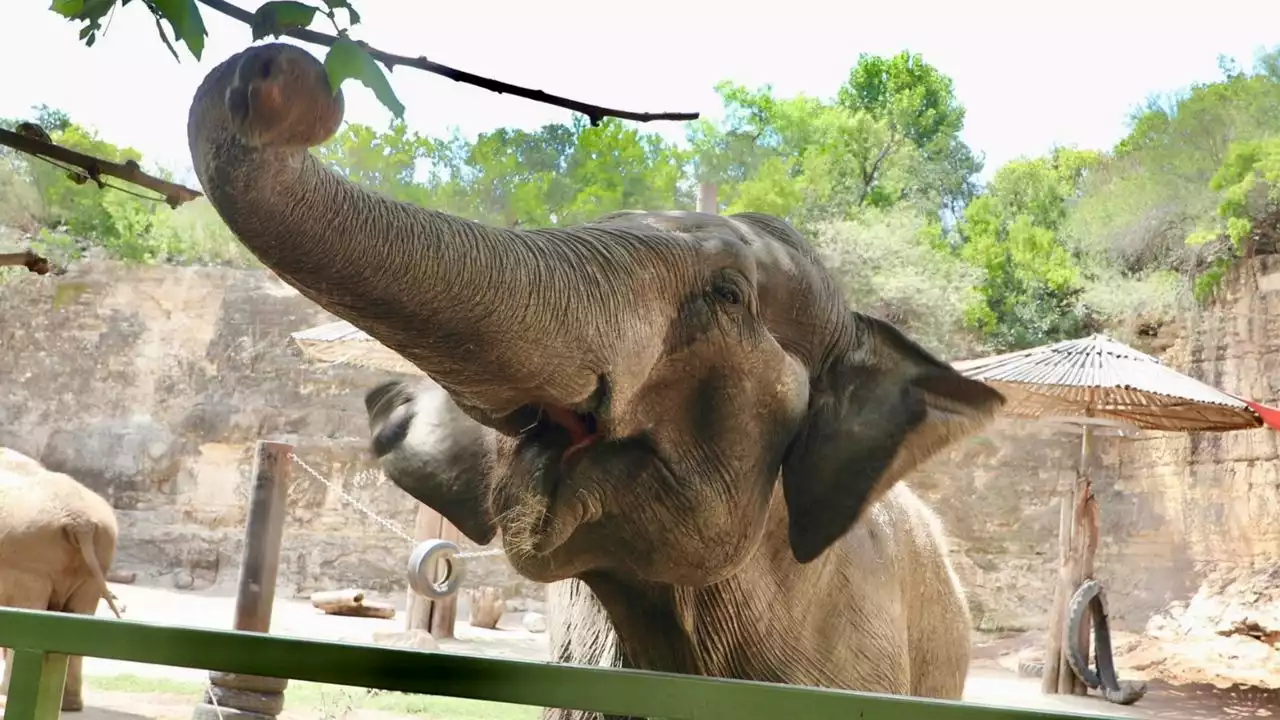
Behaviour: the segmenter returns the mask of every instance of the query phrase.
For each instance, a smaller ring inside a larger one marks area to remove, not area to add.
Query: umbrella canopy
[[[1169,368],[1157,359],[1100,334],[1001,355],[953,363],[953,367],[966,376],[991,385],[1006,395],[1005,414],[1034,419],[1094,418],[1115,421],[1150,430],[1179,431],[1225,431],[1260,427],[1264,422],[1248,403]]]
[[[422,371],[398,354],[380,343],[360,329],[345,321],[339,321],[292,333],[289,337],[307,359],[324,363],[343,363],[373,369],[398,373],[424,375]]]

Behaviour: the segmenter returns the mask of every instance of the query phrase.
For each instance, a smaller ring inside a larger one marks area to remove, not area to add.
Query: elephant
[[[292,44],[265,43],[237,53],[211,69],[194,94],[187,122],[194,169],[211,205],[243,245],[287,284],[416,365],[439,390],[400,380],[366,393],[372,449],[390,480],[483,546],[498,536],[513,568],[531,581],[554,584],[552,622],[558,660],[691,674],[951,699],[960,698],[967,672],[971,622],[939,519],[901,479],[947,446],[987,425],[1005,402],[996,389],[965,377],[890,323],[855,310],[805,237],[787,222],[766,214],[621,211],[570,228],[496,228],[395,200],[356,185],[328,169],[308,150],[332,137],[342,122],[345,101],[315,57]],[[453,457],[459,467],[438,472]]]
[[[36,460],[11,449],[0,447],[0,606],[93,615],[103,599],[117,618],[122,617],[105,577],[115,556],[119,530],[114,510],[104,498],[66,474],[50,471]],[[69,657],[61,708],[65,711],[82,711],[82,657]],[[0,691],[7,693],[12,671],[12,650],[5,649],[5,672]]]

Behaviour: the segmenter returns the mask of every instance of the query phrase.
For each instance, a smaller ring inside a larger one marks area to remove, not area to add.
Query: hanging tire
[[[1073,596],[1068,608],[1068,623],[1066,634],[1067,660],[1074,674],[1089,688],[1098,690],[1108,701],[1116,704],[1129,705],[1135,703],[1145,695],[1147,688],[1145,681],[1120,681],[1115,669],[1104,591],[1096,579],[1088,579],[1079,587]],[[1096,671],[1089,666],[1087,648],[1080,642],[1081,628],[1087,612],[1092,622],[1097,666]]]

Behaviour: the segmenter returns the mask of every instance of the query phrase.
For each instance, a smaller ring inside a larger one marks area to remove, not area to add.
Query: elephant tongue
[[[592,443],[597,437],[596,429],[590,419],[566,408],[554,406],[547,406],[543,408],[548,414],[550,420],[563,428],[569,433],[571,442],[570,447],[566,450],[565,455],[567,457],[574,452]]]
[[[560,426],[569,432],[572,444],[576,445],[589,437],[592,433],[588,427],[585,419],[577,413],[566,408],[555,406],[545,406],[544,409],[548,414],[551,421]]]

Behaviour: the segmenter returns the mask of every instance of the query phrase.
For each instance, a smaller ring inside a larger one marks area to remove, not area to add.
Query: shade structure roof
[[[1121,422],[1148,430],[1181,431],[1225,431],[1262,427],[1262,419],[1246,402],[1165,366],[1158,360],[1099,333],[1091,336],[1006,354],[952,363],[965,376],[990,384],[1006,396],[1005,415],[1035,419],[1094,418]]]
[[[397,373],[424,375],[421,370],[397,353],[383,345],[363,331],[346,321],[339,321],[292,333],[289,337],[306,358],[323,363],[343,363],[356,366]]]

